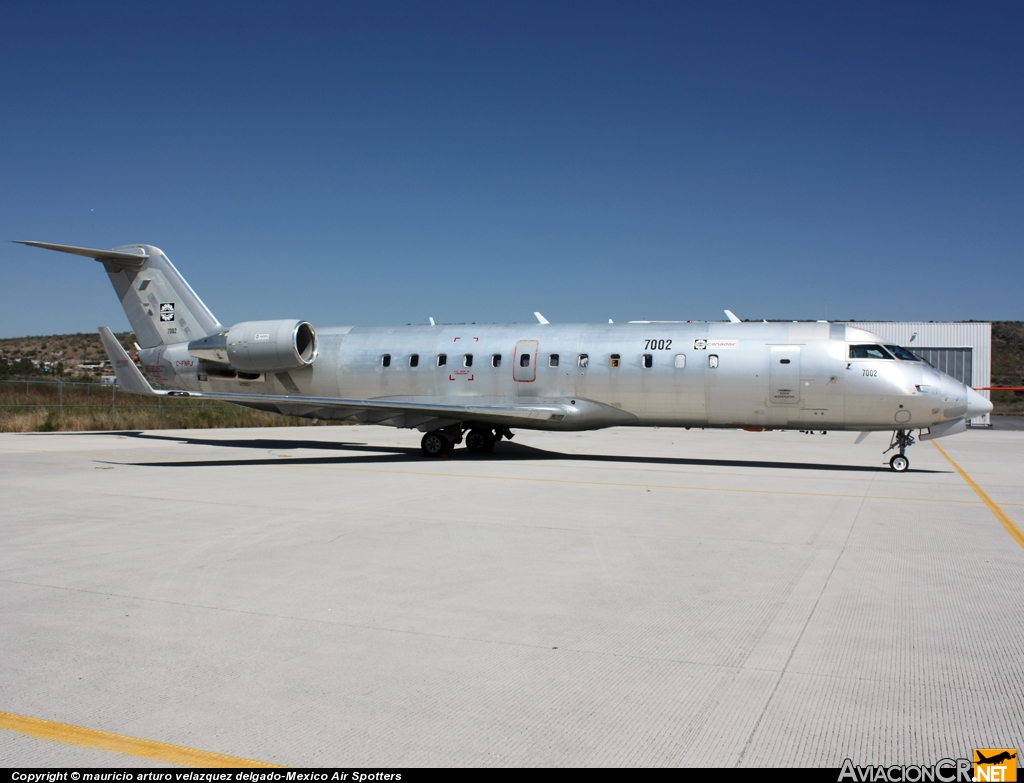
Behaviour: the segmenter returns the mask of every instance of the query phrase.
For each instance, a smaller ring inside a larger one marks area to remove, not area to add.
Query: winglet
[[[534,311],[534,314],[538,321],[540,325],[549,325],[550,322],[539,312]]]
[[[731,310],[726,309],[724,312],[732,323],[740,323],[741,319],[736,316]]]
[[[153,396],[159,395],[151,386],[114,336],[108,327],[99,327],[99,334],[112,364],[117,380],[118,386],[121,390],[129,393]]]

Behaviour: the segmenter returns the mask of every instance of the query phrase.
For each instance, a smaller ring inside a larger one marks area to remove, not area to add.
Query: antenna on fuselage
[[[539,312],[535,311],[534,314],[538,321],[540,325],[548,325],[551,323]]]
[[[433,317],[428,317],[430,325],[433,326],[435,326],[436,325]]]
[[[727,316],[730,322],[735,323],[740,323],[741,319],[736,316],[731,310],[725,309],[724,312]]]

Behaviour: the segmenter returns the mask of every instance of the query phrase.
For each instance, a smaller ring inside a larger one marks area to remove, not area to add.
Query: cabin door
[[[516,382],[535,382],[537,374],[537,362],[539,350],[539,340],[522,340],[517,342],[513,357],[513,377]]]
[[[770,375],[770,387],[769,399],[772,405],[797,405],[800,401],[800,358],[801,346],[797,345],[771,346]]]

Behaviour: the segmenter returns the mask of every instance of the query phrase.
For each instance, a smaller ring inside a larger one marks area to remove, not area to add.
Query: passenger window
[[[559,354],[551,354],[549,357],[549,367],[555,367],[559,366]]]
[[[653,354],[644,354],[642,364],[644,368],[649,368],[653,367]]]
[[[682,354],[675,355],[674,365],[676,369],[681,369],[685,368],[686,364],[686,356]]]
[[[465,354],[464,357],[463,366],[468,368],[472,366],[473,362],[473,354]]]
[[[578,367],[583,368],[587,368],[589,363],[589,356],[586,354],[580,354],[578,358]]]
[[[719,356],[711,354],[708,358],[708,367],[715,370],[719,365]]]
[[[791,360],[789,359],[781,359],[779,364],[783,364],[787,365],[791,363]]]
[[[409,361],[409,366],[414,368],[418,367],[419,359],[419,354],[411,354]]]
[[[609,366],[612,368],[618,368],[620,365],[620,354],[612,354],[610,358],[610,362]]]
[[[530,355],[526,353],[521,354],[519,362],[521,367],[530,367]]]
[[[491,361],[492,367],[500,367],[502,359],[501,354],[493,354]]]
[[[442,353],[438,355],[437,360],[437,366],[440,367],[445,366],[447,361],[447,355]]]
[[[854,359],[883,359],[890,360],[894,358],[880,345],[850,345],[849,350],[849,358]]]
[[[383,354],[381,363],[383,367],[389,367],[391,363],[391,354]]]

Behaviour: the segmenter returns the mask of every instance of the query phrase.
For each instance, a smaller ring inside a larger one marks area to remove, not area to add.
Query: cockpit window
[[[897,357],[897,359],[908,361],[915,361],[919,362],[923,360],[905,348],[897,345],[885,345],[886,349]]]
[[[849,350],[849,359],[881,359],[892,360],[893,356],[886,351],[881,345],[850,345]]]

